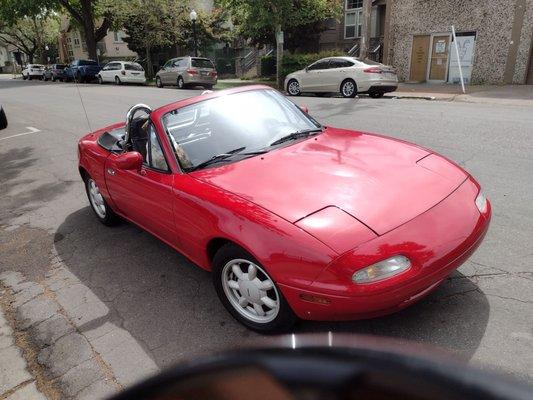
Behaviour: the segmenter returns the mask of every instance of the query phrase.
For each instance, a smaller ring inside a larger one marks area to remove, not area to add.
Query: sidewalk
[[[400,83],[397,91],[385,95],[385,97],[392,98],[407,98],[432,100],[465,102],[491,104],[533,106],[533,85],[481,85],[465,86],[466,91],[463,95],[461,85],[420,83]]]

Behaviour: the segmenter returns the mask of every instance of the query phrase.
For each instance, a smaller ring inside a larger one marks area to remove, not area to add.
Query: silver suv
[[[165,64],[156,74],[156,86],[161,87],[168,85],[176,85],[181,89],[190,86],[202,86],[207,89],[211,89],[217,82],[217,72],[212,61],[206,58],[193,57],[187,56],[168,60]]]

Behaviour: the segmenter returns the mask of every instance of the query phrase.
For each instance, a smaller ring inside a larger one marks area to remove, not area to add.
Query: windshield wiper
[[[233,156],[234,155],[241,152],[247,148],[245,147],[241,147],[228,151],[228,152],[215,155],[209,159],[189,168],[187,168],[187,172],[191,172],[209,165],[216,162],[222,161]]]
[[[308,136],[312,133],[318,133],[323,131],[322,127],[318,128],[313,128],[294,132],[280,138],[269,144],[269,146],[274,146],[285,142],[290,140],[294,140],[299,138]]]

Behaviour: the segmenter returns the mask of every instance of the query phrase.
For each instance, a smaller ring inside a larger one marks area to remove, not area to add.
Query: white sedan
[[[44,65],[36,64],[27,64],[25,68],[22,71],[22,77],[24,80],[29,79],[43,79],[45,69]]]
[[[353,57],[330,57],[319,60],[302,70],[296,71],[288,75],[285,80],[285,87],[289,95],[296,96],[304,92],[313,93],[334,93],[339,92],[344,97],[354,97],[359,93],[365,93],[374,98],[382,97],[385,93],[395,91],[399,85],[396,73],[391,67],[368,60],[362,61]]]
[[[146,82],[145,72],[143,68],[140,64],[134,62],[120,61],[112,61],[105,65],[97,75],[98,82],[101,84],[108,82],[113,82],[118,85],[125,83],[130,83],[145,84]]]

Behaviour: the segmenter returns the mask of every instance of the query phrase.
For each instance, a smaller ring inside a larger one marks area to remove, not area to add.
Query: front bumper
[[[419,300],[432,291],[456,269],[470,257],[481,243],[490,223],[491,207],[487,201],[487,210],[481,215],[474,202],[479,190],[479,185],[470,177],[449,196],[431,209],[403,225],[343,255],[332,265],[328,266],[310,286],[303,288],[297,288],[280,284],[280,289],[296,314],[302,319],[317,320],[351,320],[374,317],[391,313],[402,309]],[[354,265],[368,265],[397,254],[402,254],[410,258],[412,266],[409,270],[392,278],[370,284],[358,285],[351,282],[351,275],[355,272]]]

